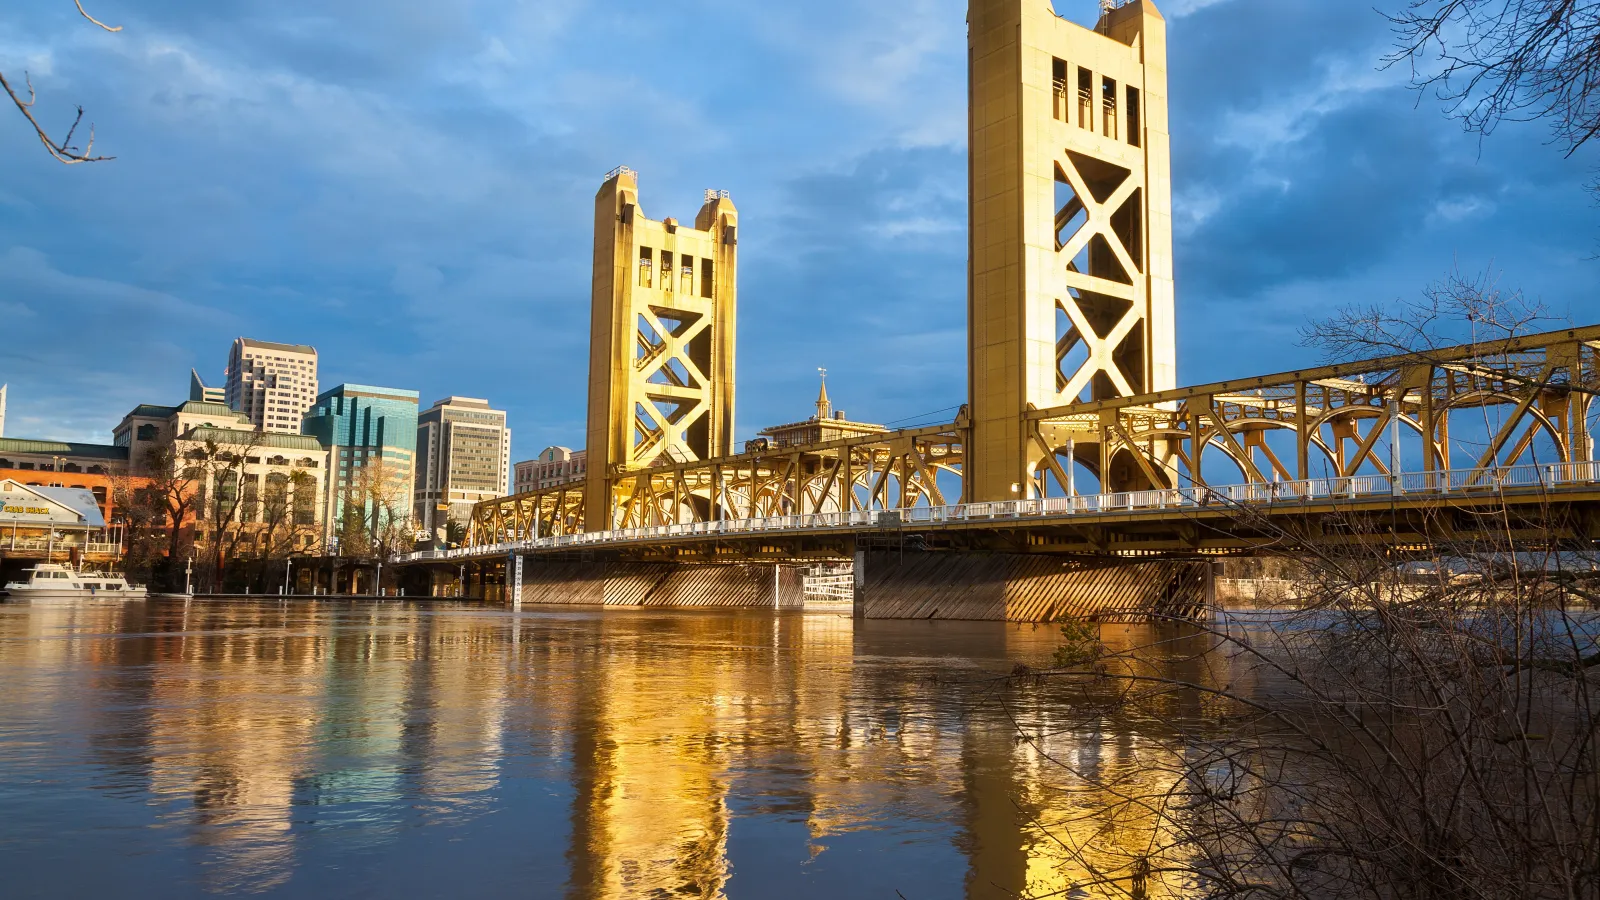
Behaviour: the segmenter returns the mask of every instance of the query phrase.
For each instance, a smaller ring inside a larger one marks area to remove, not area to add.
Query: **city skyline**
[[[814,391],[813,368],[827,366],[859,419],[893,424],[965,403],[965,40],[961,3],[930,1],[891,11],[860,3],[828,2],[811,14],[601,9],[579,2],[535,13],[397,3],[380,29],[342,20],[358,11],[194,12],[181,3],[117,11],[122,33],[82,32],[72,9],[8,9],[0,21],[32,54],[42,110],[83,102],[113,163],[63,169],[24,141],[0,142],[0,157],[22,174],[0,199],[0,312],[33,337],[0,370],[12,387],[9,434],[100,442],[126,408],[180,397],[186,367],[217,379],[217,347],[239,333],[318,346],[324,383],[394,383],[430,396],[487,396],[510,416],[519,460],[551,445],[582,445],[591,199],[604,171],[622,162],[639,170],[647,216],[689,215],[705,187],[729,189],[744,215],[737,439],[804,415]],[[1247,0],[1162,3],[1172,27],[1179,383],[1293,368],[1308,361],[1294,334],[1313,308],[1412,297],[1452,268],[1501,270],[1500,280],[1583,320],[1596,242],[1585,184],[1593,165],[1547,146],[1544,126],[1511,123],[1481,143],[1404,87],[1405,72],[1379,69],[1390,35],[1373,10],[1288,7]],[[393,134],[376,160],[322,149],[362,127]],[[731,56],[679,67],[676,51],[709,30]],[[506,134],[504,152],[488,154],[456,136],[486,128]],[[622,19],[633,22],[602,66],[589,48]],[[753,85],[742,89],[706,76],[713,66],[731,66]],[[1059,1],[1061,13],[1092,20],[1096,3]],[[246,100],[233,120],[213,116],[228,99]],[[259,16],[268,28],[239,28],[230,15]],[[511,89],[513,83],[569,86],[565,92]],[[354,33],[365,35],[360,54],[344,52]]]

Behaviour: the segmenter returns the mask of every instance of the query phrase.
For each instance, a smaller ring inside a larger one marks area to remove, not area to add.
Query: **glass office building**
[[[327,520],[330,537],[347,524],[347,517],[359,516],[376,535],[394,525],[408,531],[414,528],[412,494],[415,472],[415,446],[418,423],[419,396],[418,392],[345,383],[322,393],[304,419],[302,433],[315,437],[330,450],[331,468]]]

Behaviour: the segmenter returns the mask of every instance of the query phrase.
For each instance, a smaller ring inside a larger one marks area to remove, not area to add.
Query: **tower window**
[[[670,292],[673,290],[673,252],[662,250],[660,260],[662,276],[662,282],[661,289]]]
[[[1052,76],[1052,114],[1055,119],[1061,121],[1070,121],[1070,100],[1067,62],[1056,57],[1053,61]]]
[[[1140,104],[1140,91],[1131,85],[1126,87],[1127,123],[1127,142],[1136,147],[1142,146],[1142,126]]]
[[[1115,139],[1118,135],[1118,110],[1117,83],[1112,79],[1102,77],[1102,130],[1103,136]]]
[[[1093,131],[1093,75],[1087,68],[1078,67],[1078,127]]]
[[[701,261],[701,296],[708,299],[712,297],[714,292],[714,265],[712,260],[704,257]]]
[[[649,248],[643,246],[640,250],[639,271],[639,279],[638,283],[640,287],[649,288],[653,286],[653,251]]]

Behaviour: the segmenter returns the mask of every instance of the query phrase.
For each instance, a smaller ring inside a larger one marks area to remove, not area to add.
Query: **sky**
[[[0,5],[0,72],[33,74],[41,119],[59,133],[80,103],[112,162],[64,167],[48,157],[14,109],[0,109],[0,383],[10,382],[7,436],[102,442],[132,406],[185,400],[190,367],[218,385],[235,336],[317,346],[322,387],[351,382],[486,399],[509,413],[518,460],[549,446],[583,444],[593,198],[605,173],[621,164],[639,171],[644,214],[692,220],[708,187],[730,191],[741,213],[737,434],[810,416],[821,366],[835,404],[855,419],[900,424],[947,421],[965,399],[966,7],[960,0],[813,0],[793,5],[734,0],[229,0],[90,0],[89,11],[123,31],[106,34],[80,18],[70,0]],[[1175,206],[1179,383],[1283,371],[1317,361],[1297,340],[1301,326],[1339,306],[1408,300],[1451,271],[1485,272],[1581,324],[1600,322],[1600,211],[1583,187],[1594,179],[1594,154],[1565,158],[1541,123],[1507,125],[1487,139],[1464,133],[1433,98],[1409,89],[1406,70],[1381,67],[1393,37],[1372,4],[1313,0],[1168,0]],[[1097,0],[1056,0],[1058,14],[1092,24]]]

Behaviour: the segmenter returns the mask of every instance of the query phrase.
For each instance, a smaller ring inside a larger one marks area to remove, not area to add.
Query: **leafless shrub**
[[[1273,517],[1256,506],[1231,510],[1245,532],[1266,535],[1259,550],[1295,564],[1294,601],[1247,611],[1218,611],[1209,621],[1158,625],[1143,639],[1052,674],[1081,692],[1055,725],[1064,732],[1093,732],[1111,716],[1161,724],[1137,780],[1062,765],[1095,796],[1110,798],[1102,819],[1139,821],[1150,840],[1132,851],[1104,841],[1092,847],[1066,830],[1054,836],[1081,857],[1091,877],[1075,886],[1093,896],[1252,898],[1553,898],[1600,897],[1600,602],[1600,566],[1585,518],[1549,493],[1510,495],[1494,489],[1474,498],[1419,506],[1424,543],[1397,541],[1386,513],[1353,511],[1317,522]],[[1340,355],[1360,353],[1433,350],[1451,309],[1483,312],[1482,328],[1509,336],[1523,326],[1525,307],[1449,291],[1445,304],[1374,316],[1365,327],[1338,321],[1311,329]]]
[[[1415,85],[1435,91],[1469,130],[1488,135],[1503,121],[1549,120],[1555,140],[1571,154],[1600,132],[1600,5],[1584,0],[1412,0],[1402,12],[1391,16],[1398,46],[1387,62],[1410,64]]]
[[[1300,345],[1319,351],[1326,362],[1337,363],[1393,354],[1422,354],[1462,344],[1490,345],[1554,327],[1556,319],[1545,304],[1528,299],[1521,291],[1501,288],[1498,274],[1491,269],[1471,274],[1458,269],[1427,287],[1419,300],[1396,300],[1390,304],[1340,307],[1332,316],[1310,322],[1300,329]]]

